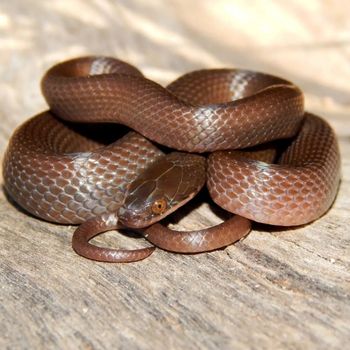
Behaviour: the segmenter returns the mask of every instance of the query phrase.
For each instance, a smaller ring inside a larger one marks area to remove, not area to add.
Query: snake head
[[[187,202],[196,195],[203,186],[206,179],[206,162],[203,157],[196,155],[177,152],[174,152],[167,155],[155,162],[142,173],[135,181],[130,184],[123,206],[119,209],[118,214],[119,220],[124,226],[132,228],[141,228],[149,226],[165,217]]]

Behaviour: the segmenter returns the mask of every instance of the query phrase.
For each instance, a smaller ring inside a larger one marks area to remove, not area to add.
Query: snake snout
[[[145,217],[144,213],[140,212],[133,211],[122,206],[122,207],[119,208],[118,214],[118,218],[119,220],[124,226],[132,228],[141,228],[146,227],[150,225],[148,217]]]

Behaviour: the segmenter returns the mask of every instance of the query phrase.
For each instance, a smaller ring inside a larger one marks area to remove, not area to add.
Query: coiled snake
[[[154,246],[131,251],[96,247],[87,242],[99,233],[120,227],[138,229],[153,244],[164,249],[177,252],[201,252],[227,246],[249,233],[251,220],[274,225],[299,225],[311,222],[325,213],[331,205],[336,195],[340,177],[340,157],[336,137],[330,126],[320,117],[304,112],[303,95],[300,89],[286,80],[269,75],[246,70],[226,69],[202,70],[184,75],[165,88],[146,78],[134,67],[120,60],[104,57],[83,57],[56,65],[47,72],[42,81],[42,91],[51,109],[30,119],[16,130],[10,141],[4,158],[3,175],[6,190],[17,203],[35,216],[57,223],[80,224],[73,237],[73,247],[79,254],[95,260],[128,262],[143,259],[153,252]],[[194,232],[175,232],[156,223],[195,196],[205,183],[214,202],[236,215],[218,226]],[[79,123],[103,122],[123,124],[133,129],[119,140],[107,145],[88,137],[75,127]],[[165,155],[157,148],[158,144],[177,150]],[[272,141],[285,140],[274,146]],[[207,159],[198,153],[210,154]]]

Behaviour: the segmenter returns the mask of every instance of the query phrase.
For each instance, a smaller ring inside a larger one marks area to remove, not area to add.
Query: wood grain
[[[147,76],[165,84],[184,72],[205,67],[236,66],[264,71],[282,76],[297,83],[305,92],[307,109],[323,116],[336,128],[341,148],[343,177],[338,196],[332,209],[318,221],[302,228],[283,230],[257,225],[246,239],[226,249],[199,255],[177,255],[158,250],[148,259],[138,263],[121,265],[98,263],[80,258],[71,250],[70,241],[74,227],[55,225],[36,219],[26,214],[0,192],[0,349],[325,349],[344,349],[350,338],[350,119],[349,52],[350,38],[349,5],[347,1],[238,1],[156,0],[150,1],[66,0],[45,2],[38,0],[12,0],[0,4],[0,75],[0,149],[1,155],[15,127],[30,116],[47,108],[40,93],[39,84],[42,75],[49,66],[61,60],[85,54],[103,54],[119,57],[141,68]],[[175,227],[190,229],[219,222],[222,216],[206,204],[196,203],[177,216],[184,216]],[[99,242],[119,246],[141,246],[142,242],[108,232]]]

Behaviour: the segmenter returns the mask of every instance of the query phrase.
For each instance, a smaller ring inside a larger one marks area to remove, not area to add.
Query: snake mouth
[[[131,228],[144,228],[149,226],[158,221],[156,218],[151,218],[147,216],[144,215],[144,213],[139,213],[125,209],[124,207],[121,207],[118,212],[118,218],[121,223],[126,227]]]

